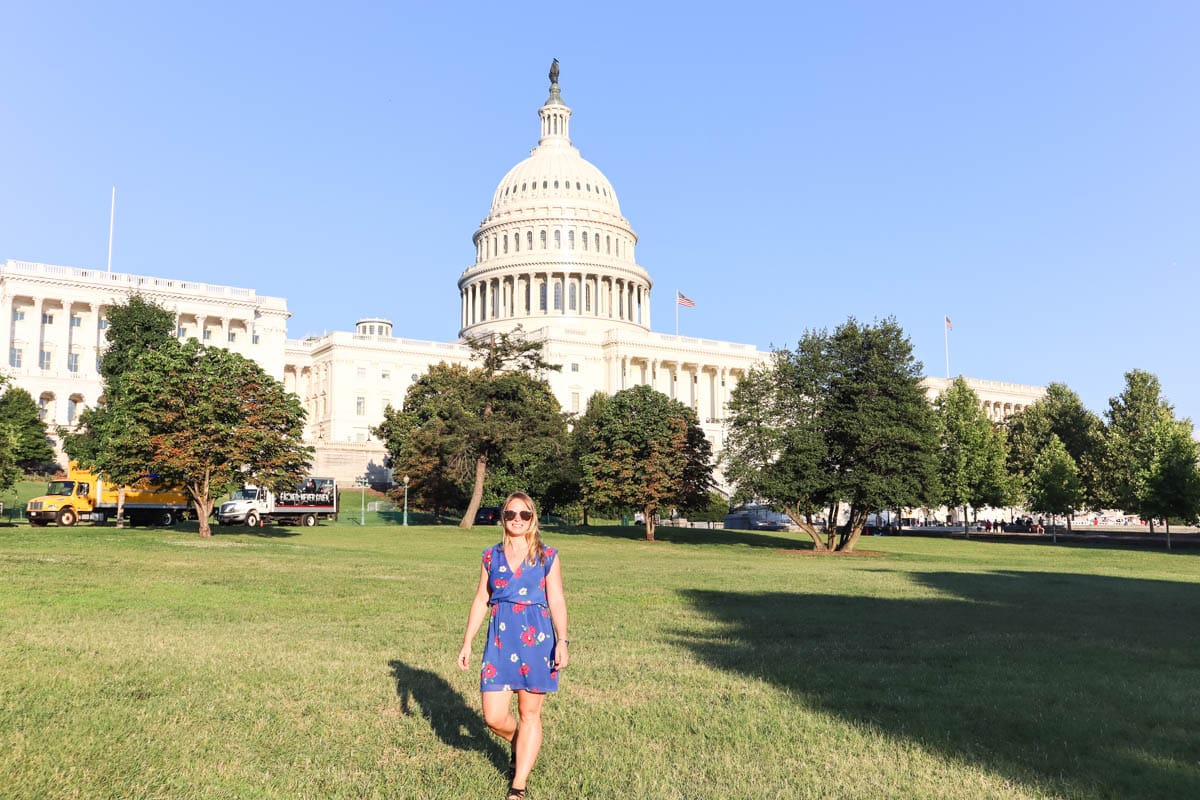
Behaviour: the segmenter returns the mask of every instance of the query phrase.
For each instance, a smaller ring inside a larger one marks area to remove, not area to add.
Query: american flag
[[[947,330],[953,330],[953,326],[950,318],[947,314],[944,319],[945,319],[945,326]]]
[[[696,306],[695,302],[677,290],[677,304],[684,307],[693,308]]]

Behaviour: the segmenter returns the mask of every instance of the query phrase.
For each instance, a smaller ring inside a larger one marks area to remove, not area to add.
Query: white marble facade
[[[570,113],[555,82],[540,112],[539,144],[500,180],[487,215],[474,234],[475,260],[457,279],[461,303],[458,342],[437,342],[396,337],[389,319],[360,319],[353,330],[300,339],[286,339],[287,304],[285,298],[265,297],[250,289],[15,261],[0,266],[0,298],[6,323],[0,331],[0,351],[7,355],[8,374],[40,403],[47,423],[70,426],[81,407],[95,403],[103,387],[95,366],[104,345],[105,309],[137,291],[176,313],[178,336],[223,345],[254,359],[299,397],[307,412],[306,437],[317,450],[313,471],[349,483],[366,473],[375,482],[387,481],[383,444],[370,435],[388,405],[399,407],[412,383],[434,363],[468,363],[469,350],[460,338],[521,329],[528,337],[545,342],[545,357],[563,368],[545,376],[564,410],[579,413],[594,392],[611,393],[644,383],[692,407],[718,453],[722,446],[726,401],[740,376],[769,355],[752,345],[657,333],[651,329],[650,303],[654,281],[635,259],[637,236],[621,213],[615,190],[602,172],[582,157],[569,138]],[[1000,420],[1045,394],[1040,387],[967,379],[993,420]],[[946,380],[927,378],[931,398],[944,388]]]

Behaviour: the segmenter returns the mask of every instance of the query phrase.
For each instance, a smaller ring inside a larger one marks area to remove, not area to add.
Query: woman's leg
[[[517,741],[517,751],[516,772],[511,785],[515,788],[524,788],[538,755],[542,741],[541,709],[546,695],[520,690],[518,694],[518,707],[520,719],[521,734]]]
[[[482,708],[485,722],[492,731],[507,741],[512,742],[517,728],[517,721],[511,712],[512,691],[491,691],[482,693]]]

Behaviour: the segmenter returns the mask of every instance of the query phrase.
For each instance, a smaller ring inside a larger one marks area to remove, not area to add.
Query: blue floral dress
[[[527,562],[512,566],[508,565],[502,543],[483,550],[483,565],[488,575],[490,618],[481,674],[481,691],[527,691],[540,693],[555,692],[558,687],[558,673],[554,663],[556,641],[546,596],[546,577],[557,555],[555,548],[545,547],[543,564],[531,565]]]

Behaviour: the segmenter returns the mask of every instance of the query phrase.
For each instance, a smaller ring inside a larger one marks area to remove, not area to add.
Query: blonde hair
[[[529,527],[524,537],[528,548],[527,555],[528,564],[533,565],[543,563],[545,555],[545,547],[541,537],[536,505],[530,496],[523,492],[514,492],[507,497],[502,506],[502,512],[508,509],[509,504],[515,499],[519,499],[526,503],[533,514]]]

